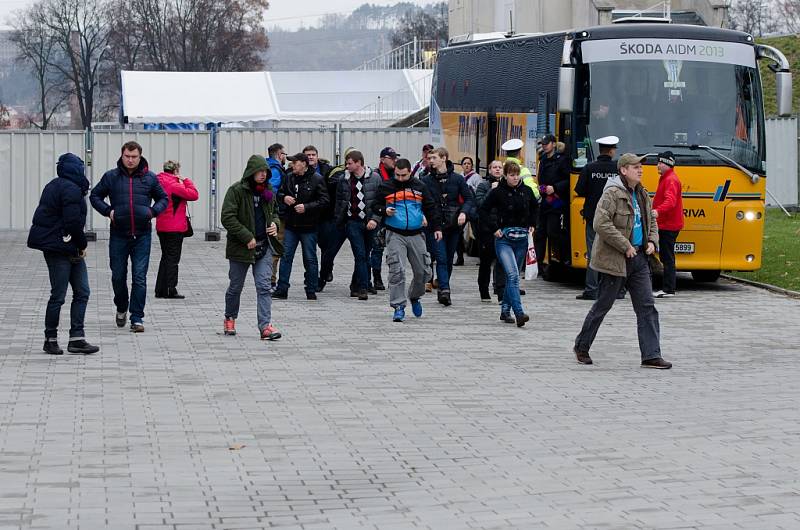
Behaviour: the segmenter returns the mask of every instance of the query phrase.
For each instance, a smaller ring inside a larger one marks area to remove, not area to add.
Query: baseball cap
[[[303,153],[298,153],[294,155],[287,157],[287,160],[294,162],[295,161],[301,161],[307,164],[309,163],[307,155]]]
[[[630,165],[634,165],[639,163],[647,157],[645,156],[641,156],[631,153],[624,153],[618,160],[618,169]]]
[[[164,171],[169,171],[173,172],[179,168],[180,166],[179,162],[171,160],[167,160],[169,161],[164,162],[163,167]]]
[[[667,165],[671,167],[675,167],[675,158],[674,154],[670,151],[665,151],[658,154],[658,161]]]
[[[551,134],[546,134],[540,139],[539,144],[543,145],[555,142],[556,140],[555,136]]]
[[[386,147],[381,150],[379,158],[388,157],[390,157],[395,159],[399,157],[400,155],[391,147]]]

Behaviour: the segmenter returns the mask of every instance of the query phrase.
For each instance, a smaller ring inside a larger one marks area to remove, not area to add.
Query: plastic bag
[[[529,232],[528,237],[528,247],[526,255],[525,280],[535,280],[538,276],[538,265],[533,236]]]

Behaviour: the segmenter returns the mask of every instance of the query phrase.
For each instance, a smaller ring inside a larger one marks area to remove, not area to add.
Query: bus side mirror
[[[575,68],[566,66],[562,66],[560,69],[558,91],[558,111],[562,113],[572,113],[574,109],[575,77]]]
[[[784,117],[790,116],[792,112],[792,76],[791,72],[776,72],[777,107],[779,116]]]

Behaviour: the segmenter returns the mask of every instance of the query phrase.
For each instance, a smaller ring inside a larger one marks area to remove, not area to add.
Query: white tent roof
[[[239,122],[273,120],[357,120],[355,112],[375,103],[381,98],[382,111],[385,115],[400,117],[417,111],[428,105],[431,70],[404,70],[360,71],[262,72],[172,72],[122,71],[122,99],[123,113],[130,123],[186,123]]]

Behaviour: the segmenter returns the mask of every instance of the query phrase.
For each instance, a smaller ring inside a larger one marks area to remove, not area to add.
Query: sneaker
[[[515,323],[516,319],[509,314],[511,313],[501,313],[500,316],[500,320],[501,322],[510,323]]]
[[[276,289],[272,294],[272,298],[274,299],[287,300],[288,298],[288,293],[287,291],[279,290]]]
[[[518,328],[519,327],[523,327],[530,319],[529,315],[523,313],[523,314],[515,316],[515,322]]]
[[[452,303],[449,291],[440,291],[438,295],[438,302],[446,307],[451,305]]]
[[[395,322],[403,322],[403,321],[405,317],[405,310],[403,306],[399,306],[394,309],[393,320]]]
[[[673,292],[668,292],[661,290],[653,293],[654,298],[668,298],[675,297],[675,293]]]
[[[420,318],[422,316],[423,312],[423,308],[420,300],[416,299],[417,300],[411,300],[412,312],[416,318]]]
[[[658,358],[650,359],[642,362],[641,367],[646,368],[665,369],[669,369],[672,367],[672,363],[665,361],[663,358],[659,357]]]
[[[235,319],[231,318],[225,318],[224,323],[224,335],[231,336],[236,335],[235,323]]]
[[[325,281],[329,283],[332,282],[333,282],[333,276],[332,272],[325,277]]]
[[[68,352],[72,353],[85,354],[93,354],[98,352],[100,348],[96,346],[90,344],[83,339],[76,340],[70,340],[68,344]]]
[[[576,296],[577,301],[578,300],[589,300],[593,301],[596,300],[596,296],[593,295],[584,291],[581,294]]]
[[[185,299],[184,295],[179,294],[177,290],[174,290],[166,296],[163,298],[174,299]]]
[[[574,354],[575,352],[577,362],[584,365],[592,365],[593,361],[587,352],[582,352],[577,350],[577,348],[573,348]]]
[[[368,300],[368,293],[366,289],[363,289],[359,290],[357,296],[359,301],[360,300]]]
[[[145,331],[144,326],[142,322],[132,322],[130,326],[130,331],[136,333],[140,333]]]
[[[117,327],[121,328],[125,326],[127,319],[127,313],[125,312],[116,312],[115,320]]]
[[[481,295],[481,302],[486,303],[491,303],[492,301],[492,300],[491,296],[487,294],[486,296]]]
[[[319,293],[323,292],[324,289],[327,282],[321,278],[319,279],[318,280],[318,285],[316,289],[316,292]]]
[[[317,300],[317,296],[315,292],[306,292],[307,301],[308,300]]]
[[[63,355],[63,351],[55,340],[45,340],[43,347],[43,351],[48,354],[53,355]]]
[[[427,282],[425,285],[425,291],[428,293],[432,292],[433,288],[432,282]]]
[[[268,340],[273,341],[281,338],[281,334],[271,323],[262,330],[261,335],[261,340]]]
[[[479,290],[480,298],[482,302],[491,302],[491,296],[488,290],[488,288],[486,289],[480,288]]]

